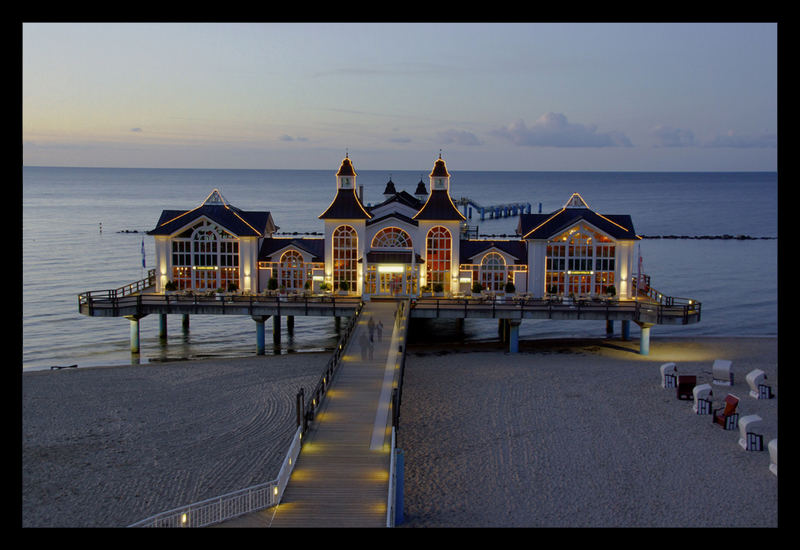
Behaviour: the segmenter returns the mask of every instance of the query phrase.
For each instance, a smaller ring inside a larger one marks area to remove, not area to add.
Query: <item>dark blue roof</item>
[[[334,199],[327,209],[319,217],[319,219],[368,219],[372,217],[364,208],[357,196],[354,189],[339,189]]]
[[[590,224],[615,239],[640,239],[635,232],[630,215],[601,215],[587,208],[565,208],[550,214],[521,214],[517,232],[525,239],[550,239],[582,220]]]
[[[525,241],[519,240],[460,240],[460,257],[462,262],[486,251],[494,247],[513,256],[517,261],[517,263],[523,264],[527,263],[527,246]]]
[[[288,246],[293,246],[311,254],[313,261],[324,261],[324,239],[320,238],[267,238],[262,242],[258,257],[258,261],[268,261],[272,254]]]
[[[205,217],[237,236],[263,236],[270,220],[270,212],[243,211],[228,205],[216,204],[204,204],[199,207],[188,211],[180,210],[163,210],[155,228],[147,233],[151,235],[172,235],[201,217]]]
[[[431,192],[428,199],[421,209],[413,218],[417,220],[455,220],[462,221],[466,219],[457,208],[452,201],[449,194],[446,190],[436,190]]]

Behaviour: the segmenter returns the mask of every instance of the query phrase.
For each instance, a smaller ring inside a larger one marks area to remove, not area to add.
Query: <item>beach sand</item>
[[[762,401],[750,397],[745,375],[756,367],[763,370],[777,395],[777,339],[710,339],[652,340],[649,356],[638,355],[638,341],[575,341],[524,343],[516,356],[496,351],[464,353],[456,349],[410,351],[406,360],[398,445],[405,453],[404,527],[764,527],[778,525],[777,477],[769,471],[768,441],[777,437],[777,398]],[[675,361],[680,373],[697,375],[699,384],[712,382],[711,366],[715,358],[732,359],[733,387],[712,385],[714,408],[731,392],[739,398],[741,415],[757,414],[763,418],[764,452],[745,451],[738,445],[739,431],[726,431],[711,423],[711,417],[694,415],[691,401],[677,400],[676,391],[660,388],[660,364]]]
[[[762,368],[777,395],[777,339],[652,339],[650,356],[637,355],[638,341],[592,340],[524,342],[515,356],[497,350],[497,345],[408,348],[398,442],[405,457],[404,527],[494,527],[777,526],[777,478],[769,470],[768,441],[777,436],[777,401],[749,398],[745,375],[754,368]],[[275,478],[295,428],[295,395],[301,386],[311,390],[328,361],[328,354],[305,354],[32,372],[22,375],[22,525],[26,527],[123,527],[154,514]],[[710,382],[713,358],[733,359],[734,387],[713,386],[715,406],[730,392],[740,397],[741,414],[759,414],[764,420],[764,452],[746,452],[738,445],[739,431],[725,431],[691,410],[691,403],[660,387],[659,364],[676,361],[680,373],[697,374],[699,383]]]
[[[328,353],[304,353],[235,359],[157,363],[118,367],[99,367],[30,372],[22,375],[22,527],[123,527],[160,512],[275,479],[296,429],[296,394],[302,386],[307,394],[315,387],[329,359]]]

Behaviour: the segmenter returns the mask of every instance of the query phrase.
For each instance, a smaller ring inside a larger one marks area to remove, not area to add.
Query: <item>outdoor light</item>
[[[188,519],[186,512],[181,515],[181,524],[186,524]]]

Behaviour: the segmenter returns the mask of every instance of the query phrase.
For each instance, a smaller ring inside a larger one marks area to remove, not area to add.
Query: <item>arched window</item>
[[[371,244],[371,248],[412,248],[412,242],[408,233],[401,229],[393,227],[389,227],[381,230],[374,237]]]
[[[615,285],[615,244],[610,238],[586,226],[580,225],[572,228],[547,243],[546,278],[546,289],[548,293],[570,295],[604,294],[607,287]]]
[[[332,235],[333,251],[333,279],[334,289],[339,289],[342,282],[347,282],[349,290],[354,290],[357,284],[358,260],[357,256],[358,246],[358,239],[357,234],[354,228],[346,225],[336,227]]]
[[[428,232],[426,240],[426,262],[427,284],[432,286],[437,283],[442,284],[445,291],[449,291],[450,284],[451,257],[452,253],[451,248],[452,238],[449,230],[441,226],[435,226]]]
[[[239,285],[239,251],[238,238],[215,225],[203,220],[172,239],[172,264],[173,280],[180,289],[189,288],[205,290],[213,290],[221,287],[226,289],[229,283]]]
[[[493,291],[503,291],[507,280],[506,265],[504,258],[499,254],[494,252],[485,255],[481,263],[480,271],[481,283],[485,289]]]
[[[298,290],[303,288],[306,280],[304,264],[302,255],[298,252],[294,250],[288,250],[281,256],[280,260],[279,279],[278,283],[280,287]]]

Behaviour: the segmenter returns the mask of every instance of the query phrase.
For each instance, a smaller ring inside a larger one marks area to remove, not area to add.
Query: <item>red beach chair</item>
[[[717,408],[712,411],[712,422],[718,424],[727,430],[736,429],[738,422],[738,414],[736,410],[739,400],[739,398],[731,394],[728,394],[725,399],[725,406]]]
[[[684,400],[694,400],[693,389],[696,384],[696,376],[692,375],[679,375],[677,385],[677,398]]]

